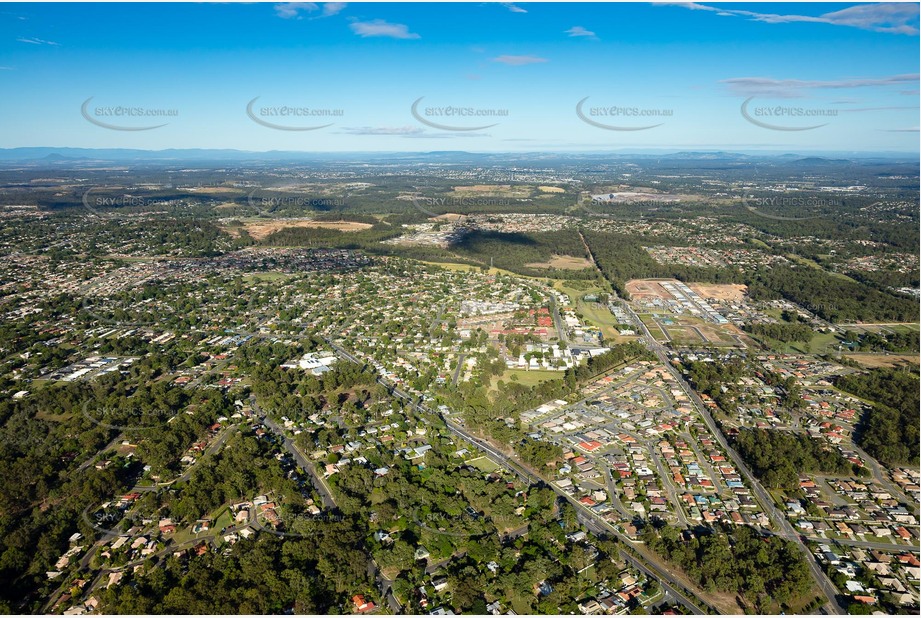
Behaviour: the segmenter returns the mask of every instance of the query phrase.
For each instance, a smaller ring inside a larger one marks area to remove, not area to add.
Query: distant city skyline
[[[189,148],[323,152],[464,150],[470,152],[672,150],[918,152],[919,130],[919,36],[918,3],[585,3],[536,3],[449,3],[75,4],[6,4],[0,7],[0,149],[35,146],[146,149]]]

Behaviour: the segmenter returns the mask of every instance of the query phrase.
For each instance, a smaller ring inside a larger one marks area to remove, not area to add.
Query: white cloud
[[[832,90],[896,85],[907,83],[917,83],[919,79],[919,74],[906,74],[875,78],[856,78],[841,80],[822,81],[816,80],[778,79],[763,77],[746,77],[726,79],[721,82],[727,84],[732,93],[741,96],[771,96],[781,98],[795,98],[806,97],[809,90]]]
[[[513,3],[509,2],[502,2],[501,4],[506,7],[510,11],[516,13],[527,13],[528,11],[520,7]]]
[[[592,32],[581,26],[575,26],[563,32],[567,33],[571,37],[580,37],[597,38],[596,34]]]
[[[353,135],[386,135],[390,136],[394,135],[401,136],[405,136],[423,133],[424,129],[417,127],[408,126],[398,127],[378,127],[364,126],[362,127],[346,127],[340,132]]]
[[[513,66],[519,66],[531,64],[548,62],[548,60],[544,58],[528,55],[502,55],[492,59],[496,62]]]
[[[41,39],[32,37],[24,38],[26,37],[21,37],[16,39],[19,42],[37,45],[42,45],[59,46],[60,44],[56,42]]]
[[[314,12],[319,8],[317,4],[312,2],[290,2],[277,4],[274,7],[278,16],[287,19],[297,18],[301,19],[300,12]]]
[[[361,127],[345,127],[336,133],[343,134],[361,136],[393,136],[405,138],[415,139],[446,138],[489,137],[491,134],[481,133],[470,133],[468,132],[461,134],[450,132],[430,132],[420,127],[407,126],[395,127],[381,127],[363,126]]]
[[[337,14],[347,7],[347,3],[341,2],[328,2],[323,4],[323,16],[332,16]]]
[[[712,12],[725,16],[731,15],[745,17],[765,23],[791,23],[796,22],[819,23],[851,27],[878,32],[911,35],[918,35],[919,3],[883,3],[858,5],[816,16],[792,14],[775,14],[723,8],[692,2],[662,2],[657,4],[678,6],[689,9]]]
[[[354,22],[350,24],[350,28],[358,35],[365,38],[370,37],[388,37],[398,39],[417,39],[421,38],[419,34],[408,32],[408,26],[401,24],[393,24],[380,19],[367,22]]]

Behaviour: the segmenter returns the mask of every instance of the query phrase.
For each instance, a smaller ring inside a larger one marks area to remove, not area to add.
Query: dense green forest
[[[363,549],[366,528],[354,519],[344,518],[337,521],[323,521],[312,525],[309,537],[302,539],[280,538],[270,534],[263,534],[254,539],[242,539],[228,551],[184,558],[168,557],[162,566],[139,574],[129,574],[127,584],[109,588],[100,597],[100,611],[112,614],[229,614],[336,613],[343,607],[349,607],[352,594],[369,592],[373,585],[367,571],[367,559]]]
[[[918,320],[918,302],[903,296],[883,292],[864,284],[828,274],[819,269],[806,267],[776,267],[758,271],[746,282],[749,286],[749,294],[753,300],[768,300],[780,297],[796,303],[831,322],[909,322]]]
[[[869,454],[887,465],[917,464],[919,460],[919,382],[917,368],[912,371],[901,369],[880,368],[861,374],[852,374],[839,377],[835,384],[838,388],[875,403],[861,420],[857,428],[857,442]]]
[[[618,234],[591,232],[585,231],[584,237],[599,268],[620,296],[629,297],[624,286],[628,280],[642,278],[676,278],[683,281],[689,281],[719,283],[743,283],[743,275],[739,270],[731,268],[723,268],[688,266],[677,264],[658,264],[643,247],[641,241],[636,237]]]
[[[726,592],[739,595],[750,608],[759,612],[773,613],[808,592],[813,583],[808,567],[795,543],[775,537],[762,538],[751,528],[744,526],[696,535],[688,540],[683,539],[680,532],[673,526],[665,525],[657,530],[652,526],[647,526],[642,537],[647,546],[679,567],[698,585],[711,592]]]
[[[796,342],[807,343],[812,339],[814,332],[810,327],[804,324],[775,323],[775,324],[757,323],[743,325],[743,330],[756,336],[763,337],[768,337],[783,342]]]
[[[672,277],[687,282],[692,281],[718,283],[743,283],[749,286],[749,294],[753,300],[769,300],[782,298],[795,302],[830,322],[865,321],[882,321],[905,322],[918,320],[918,303],[901,295],[882,291],[868,284],[829,274],[818,268],[783,266],[765,268],[746,274],[734,268],[707,268],[658,263],[649,256],[637,238],[623,235],[586,232],[585,238],[601,271],[619,294],[626,296],[624,285],[629,279]],[[795,334],[791,331],[783,333],[789,337]]]
[[[781,430],[773,430],[742,428],[733,438],[734,446],[755,474],[767,487],[781,489],[792,492],[798,490],[800,475],[814,473],[838,475],[867,474],[866,470],[858,467],[842,457],[831,445],[805,435]]]
[[[902,352],[918,352],[921,333],[915,330],[900,332],[874,332],[870,331],[859,333],[849,330],[845,330],[842,336],[852,350],[870,352],[876,351],[897,353]]]

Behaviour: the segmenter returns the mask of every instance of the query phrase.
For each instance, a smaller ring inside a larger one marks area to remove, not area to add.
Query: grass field
[[[852,354],[843,354],[845,357],[855,361],[864,366],[872,368],[885,367],[899,367],[909,365],[918,365],[921,361],[918,354],[878,354],[854,353]]]
[[[483,471],[483,472],[490,473],[500,468],[500,466],[486,456],[482,456],[480,457],[464,462]]]
[[[548,380],[562,379],[563,373],[560,371],[538,370],[507,369],[504,373],[495,380],[496,384],[500,380],[507,382],[514,382],[528,386],[532,386]]]
[[[592,263],[583,257],[578,257],[562,255],[554,255],[549,261],[545,262],[524,264],[525,266],[533,268],[554,268],[562,270],[583,270],[588,268],[592,268]]]
[[[591,295],[610,294],[610,291],[593,283],[586,285],[584,289],[577,289],[568,285],[566,281],[556,280],[553,287],[569,296],[577,313],[583,317],[584,321],[601,331],[606,341],[614,343],[621,343],[636,339],[636,337],[628,337],[619,335],[618,322],[608,308],[600,303],[582,300],[585,295]]]
[[[649,330],[649,331],[656,340],[660,342],[667,342],[668,338],[662,329],[650,314],[640,314],[639,317]]]
[[[684,326],[676,326],[674,327],[667,327],[666,330],[671,341],[675,345],[684,345],[691,346],[708,343],[702,339],[694,329]]]
[[[914,323],[895,323],[891,324],[856,324],[842,325],[842,328],[859,333],[869,332],[880,333],[900,333],[917,332],[921,329],[921,325]]]
[[[797,264],[820,270],[830,276],[847,281],[857,283],[856,280],[842,273],[826,270],[818,263],[813,260],[794,254],[786,254],[784,257]]]
[[[759,339],[776,351],[785,354],[818,354],[831,353],[836,351],[840,339],[836,333],[816,333],[808,343],[794,342],[785,343],[766,337],[762,337]]]
[[[251,273],[243,276],[243,280],[248,282],[251,281],[279,281],[284,280],[293,276],[292,274],[277,272],[265,272],[263,273]]]

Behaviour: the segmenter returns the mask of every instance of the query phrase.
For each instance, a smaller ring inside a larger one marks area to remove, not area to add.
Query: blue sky
[[[515,3],[304,3],[222,4],[0,4],[0,147],[41,146],[331,151],[485,151],[651,149],[917,151],[919,138],[919,45],[917,4],[787,3]],[[301,115],[279,115],[281,107],[298,109]],[[127,116],[117,108],[131,108],[144,116]],[[320,110],[321,116],[305,116],[305,110]]]

